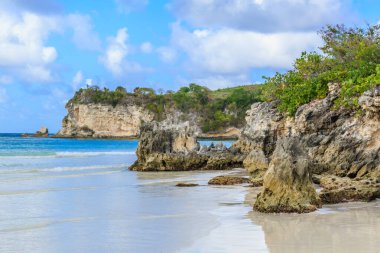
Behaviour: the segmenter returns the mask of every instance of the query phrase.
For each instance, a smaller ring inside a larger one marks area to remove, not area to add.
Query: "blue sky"
[[[260,82],[263,75],[270,75],[277,71],[284,71],[290,68],[295,57],[305,50],[316,50],[321,43],[315,31],[325,25],[341,23],[360,26],[379,22],[380,1],[376,0],[174,0],[114,0],[104,1],[82,0],[0,0],[0,132],[33,132],[42,126],[48,126],[52,133],[57,131],[66,112],[64,105],[78,88],[91,84],[112,88],[121,85],[132,91],[137,85],[172,91],[193,81],[213,89]]]

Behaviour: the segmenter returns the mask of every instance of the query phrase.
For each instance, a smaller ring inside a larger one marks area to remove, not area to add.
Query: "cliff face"
[[[339,84],[330,84],[328,96],[324,99],[316,100],[302,106],[298,109],[294,118],[287,117],[276,109],[275,104],[265,103],[254,103],[247,114],[247,124],[242,133],[241,137],[235,146],[241,149],[246,155],[244,164],[253,178],[260,180],[264,177],[264,192],[272,189],[270,183],[266,182],[266,178],[274,178],[267,175],[273,174],[273,170],[267,169],[282,166],[277,159],[274,159],[274,150],[278,148],[278,140],[286,138],[298,139],[302,144],[301,149],[306,152],[309,160],[308,170],[313,176],[313,180],[321,185],[322,189],[321,198],[324,203],[333,203],[354,200],[370,200],[380,196],[380,101],[380,86],[364,93],[358,100],[360,108],[358,110],[338,109],[334,107],[334,102],[338,97],[340,90]],[[281,177],[290,173],[275,173]],[[284,178],[276,178],[276,182],[284,181]],[[283,152],[292,152],[288,150]]]
[[[62,128],[56,136],[61,137],[97,138],[126,138],[137,137],[140,132],[139,130],[143,122],[150,122],[154,120],[154,115],[146,109],[135,105],[119,106],[114,107],[110,105],[92,104],[77,104],[69,103],[66,107],[68,111],[68,114],[62,122]]]

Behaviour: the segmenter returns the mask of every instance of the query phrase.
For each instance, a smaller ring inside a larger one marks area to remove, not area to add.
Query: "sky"
[[[87,85],[96,85],[113,89],[120,85],[131,91],[136,87],[148,87],[165,90],[175,90],[190,83],[196,83],[215,89],[239,85],[260,83],[263,76],[269,76],[278,71],[282,72],[291,68],[294,60],[301,52],[317,50],[322,43],[316,32],[327,24],[345,24],[350,27],[379,23],[380,1],[374,0],[106,0],[0,0],[0,133],[21,132],[34,132],[42,126],[47,126],[52,133],[57,132],[66,113],[65,104],[72,97],[76,90]]]

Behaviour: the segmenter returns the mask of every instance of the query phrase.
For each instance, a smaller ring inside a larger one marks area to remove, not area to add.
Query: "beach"
[[[253,211],[252,206],[255,194],[260,189],[246,186],[207,186],[208,180],[218,175],[241,173],[241,170],[223,171],[163,172],[132,172],[127,169],[136,159],[135,152],[138,142],[123,140],[89,140],[21,138],[16,135],[1,135],[0,141],[0,252],[376,252],[380,247],[380,200],[369,203],[349,203],[325,206],[316,212],[308,214],[264,214]],[[179,182],[196,183],[201,186],[189,188],[174,187]]]

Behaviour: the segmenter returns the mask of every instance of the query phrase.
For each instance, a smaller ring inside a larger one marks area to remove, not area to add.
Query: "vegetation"
[[[303,104],[307,103],[316,98],[322,98],[326,96],[328,89],[327,84],[331,82],[336,82],[341,84],[342,88],[340,96],[336,103],[337,106],[343,106],[354,109],[357,107],[357,99],[359,95],[373,86],[380,83],[380,26],[376,25],[365,28],[347,28],[341,24],[336,26],[328,26],[320,31],[324,45],[320,48],[321,52],[302,53],[301,57],[295,61],[293,70],[287,72],[283,74],[278,73],[272,77],[266,79],[262,92],[262,99],[266,101],[279,101],[279,109],[292,115],[294,115],[298,107]]]
[[[201,122],[201,127],[204,132],[211,132],[220,130],[230,126],[241,127],[244,123],[245,113],[252,103],[259,101],[260,93],[259,87],[255,85],[235,87],[213,91],[205,87],[195,84],[189,84],[188,86],[182,87],[176,92],[171,91],[156,93],[152,88],[136,88],[130,93],[123,87],[119,86],[113,91],[106,88],[102,89],[96,86],[89,87],[78,91],[70,102],[86,104],[91,103],[97,103],[110,105],[114,106],[119,105],[140,105],[153,112],[157,120],[163,120],[165,117],[165,112],[171,109],[176,109],[186,113],[196,113],[200,116]]]
[[[229,88],[214,91],[194,83],[182,88],[175,92],[171,91],[156,93],[152,88],[135,88],[132,93],[120,86],[113,91],[106,88],[102,89],[94,86],[79,90],[71,101],[75,103],[100,103],[114,106],[131,104],[143,106],[154,113],[157,120],[163,120],[166,112],[172,109],[176,109],[186,113],[196,113],[200,116],[202,131],[207,132],[217,131],[230,126],[241,127],[244,123],[245,113],[252,103],[259,101],[276,101],[280,110],[291,115],[295,114],[299,106],[307,103],[316,98],[324,98],[328,91],[328,83],[333,82],[340,83],[342,87],[340,95],[335,105],[355,109],[358,105],[358,96],[375,85],[380,83],[380,25],[372,26],[365,28],[347,28],[342,25],[328,26],[319,32],[324,43],[319,52],[305,52],[294,62],[293,69],[283,74],[277,73],[272,77],[265,77],[264,85],[252,85]]]

